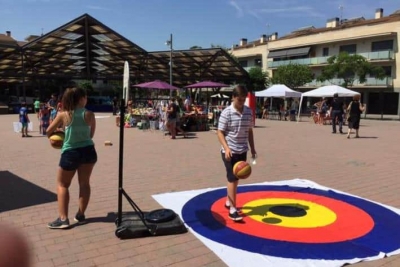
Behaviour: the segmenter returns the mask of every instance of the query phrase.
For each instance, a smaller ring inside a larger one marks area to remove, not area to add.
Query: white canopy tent
[[[218,98],[225,99],[229,99],[229,96],[228,96],[224,94],[215,94],[210,96],[212,97],[210,98]]]
[[[303,93],[299,92],[293,90],[282,84],[275,84],[266,89],[265,90],[256,92],[255,95],[257,97],[276,97],[295,98],[300,98],[302,94]]]
[[[360,93],[345,88],[337,85],[327,85],[329,86],[325,86],[303,93],[301,96],[299,107],[298,116],[298,122],[300,118],[300,114],[303,98],[304,97],[333,97],[334,94],[338,94],[339,97],[351,97],[355,95],[359,95]]]

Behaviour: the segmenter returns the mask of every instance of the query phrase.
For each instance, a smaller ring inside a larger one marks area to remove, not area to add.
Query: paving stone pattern
[[[216,266],[226,266],[219,258],[190,233],[174,236],[154,237],[120,241],[114,234],[115,228],[114,221],[117,208],[118,162],[118,150],[119,132],[113,117],[98,119],[95,139],[99,160],[92,177],[92,196],[87,212],[89,223],[69,230],[48,230],[45,224],[57,218],[56,187],[55,176],[61,151],[51,148],[46,137],[39,136],[37,120],[30,114],[35,130],[32,138],[21,138],[20,134],[13,132],[12,122],[17,120],[17,115],[0,115],[0,221],[9,223],[22,230],[32,244],[34,267],[61,266]],[[252,175],[245,183],[283,180],[297,178],[309,179],[320,184],[400,208],[400,186],[398,181],[400,140],[399,135],[400,125],[398,121],[363,120],[360,135],[364,138],[347,140],[344,135],[331,134],[331,127],[316,125],[307,120],[299,122],[256,120],[255,136],[258,159]],[[215,132],[197,132],[192,138],[171,140],[158,131],[144,131],[136,129],[125,129],[124,188],[142,210],[153,210],[161,207],[151,196],[159,193],[225,186],[224,170],[219,153],[219,146]],[[358,267],[387,266],[400,266],[400,255],[376,261],[354,264]],[[71,196],[69,217],[71,222],[77,209],[78,188],[76,176],[70,190]],[[124,211],[132,211],[129,205],[125,200]],[[114,146],[103,146],[106,140],[113,142]]]

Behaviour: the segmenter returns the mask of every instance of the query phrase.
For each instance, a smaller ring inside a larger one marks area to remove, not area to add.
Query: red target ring
[[[330,210],[336,214],[336,219],[331,223],[325,226],[312,228],[290,227],[283,227],[278,224],[270,224],[261,222],[253,219],[245,214],[243,223],[236,223],[226,219],[228,211],[224,207],[226,197],[218,199],[211,207],[211,211],[215,214],[221,214],[221,216],[214,216],[214,218],[231,229],[252,236],[269,239],[283,241],[307,243],[329,243],[345,241],[364,236],[372,230],[374,226],[374,220],[364,211],[357,207],[339,200],[322,196],[315,197],[315,195],[306,193],[273,191],[262,191],[258,192],[248,192],[238,194],[237,201],[237,207],[246,207],[246,204],[260,198],[268,203],[268,199],[282,199],[282,204],[288,199],[296,199],[313,203],[324,207]],[[343,231],[343,229],[353,229],[350,231]],[[364,223],[359,224],[360,221]]]

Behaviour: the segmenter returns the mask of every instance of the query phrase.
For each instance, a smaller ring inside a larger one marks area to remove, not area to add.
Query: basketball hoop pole
[[[118,218],[117,225],[119,226],[122,220],[122,210],[123,178],[123,167],[124,145],[124,131],[125,109],[125,101],[124,97],[123,97],[120,102],[120,121],[119,148],[119,167],[118,165],[119,171],[118,194]]]
[[[118,178],[118,212],[116,224],[118,228],[122,222],[122,206],[123,196],[124,196],[133,209],[137,214],[139,218],[143,223],[150,233],[154,235],[156,231],[156,227],[148,225],[145,220],[143,211],[139,207],[128,195],[123,188],[123,169],[124,147],[124,126],[125,116],[126,102],[124,98],[122,98],[120,104],[120,123],[119,128],[120,132],[119,139],[119,155]]]
[[[125,115],[128,106],[129,90],[130,86],[129,81],[129,65],[127,61],[124,65],[123,96],[120,102],[119,139],[119,151],[118,174],[118,212],[115,224],[117,227],[115,234],[120,239],[149,236],[186,233],[187,230],[182,221],[176,213],[169,209],[160,209],[149,212],[145,214],[126,192],[123,188],[123,170],[124,148]],[[123,210],[122,209],[123,199],[124,197],[133,209],[134,213],[130,215],[128,213],[122,214]]]

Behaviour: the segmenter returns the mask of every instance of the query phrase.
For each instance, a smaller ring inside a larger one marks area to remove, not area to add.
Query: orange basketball
[[[238,161],[233,167],[233,172],[235,176],[239,179],[244,179],[248,178],[251,174],[252,170],[250,165],[247,162],[243,161]]]
[[[64,132],[54,132],[49,138],[50,143],[52,147],[56,149],[60,149],[62,148],[65,136]]]

